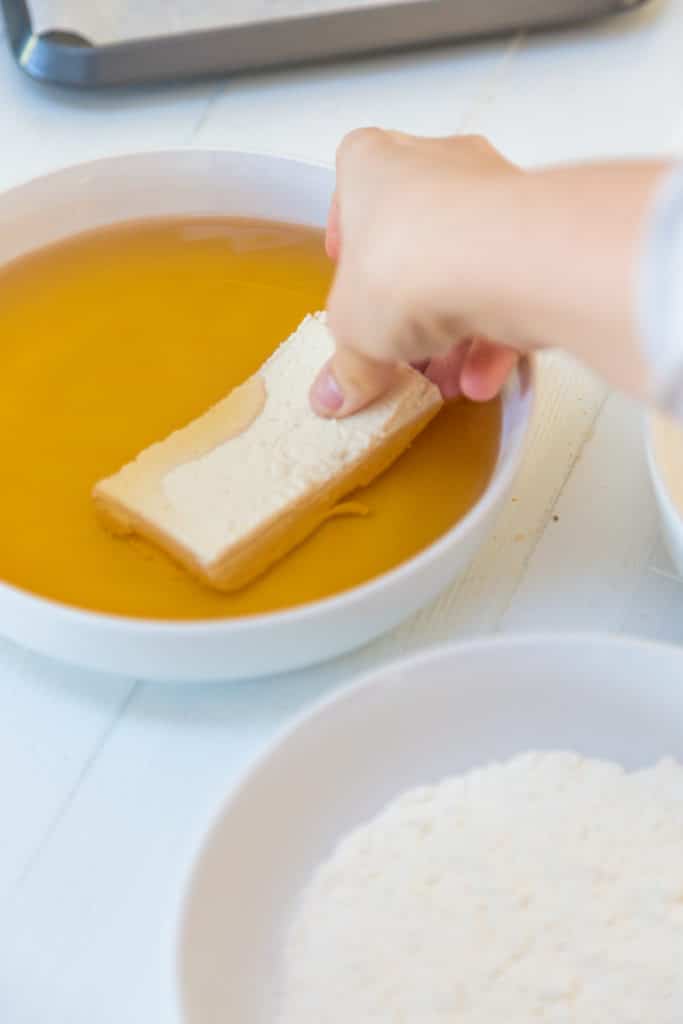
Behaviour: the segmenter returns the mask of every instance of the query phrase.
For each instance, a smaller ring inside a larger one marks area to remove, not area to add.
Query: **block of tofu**
[[[364,411],[344,420],[324,420],[315,415],[309,404],[309,391],[316,374],[333,353],[333,340],[323,314],[307,317],[295,333],[272,356],[255,375],[195,421],[142,452],[135,460],[95,486],[92,498],[105,524],[117,534],[137,534],[158,545],[204,582],[223,591],[244,587],[312,533],[324,520],[337,513],[344,498],[382,473],[405,449],[442,406],[440,392],[423,375],[408,367],[401,367],[389,392]]]

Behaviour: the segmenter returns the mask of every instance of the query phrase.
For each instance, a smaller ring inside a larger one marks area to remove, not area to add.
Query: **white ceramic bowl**
[[[658,414],[650,414],[646,422],[646,441],[649,469],[658,506],[663,535],[667,548],[678,571],[683,575],[683,431],[678,423]]]
[[[531,749],[562,749],[618,761],[628,768],[646,766],[669,754],[683,761],[683,650],[617,638],[548,636],[535,638],[498,638],[427,653],[382,669],[319,705],[287,731],[260,760],[226,802],[208,834],[190,880],[179,923],[176,965],[179,997],[175,1016],[186,1024],[267,1024],[273,1020],[270,998],[285,922],[304,884],[344,834],[378,812],[384,804],[404,790]]]
[[[0,632],[27,647],[89,668],[157,680],[229,679],[283,671],[331,657],[363,644],[396,625],[438,594],[467,564],[504,501],[520,461],[531,414],[532,396],[529,366],[522,367],[505,394],[502,445],[494,476],[483,498],[463,521],[427,550],[389,574],[342,595],[287,612],[237,619],[189,623],[145,621],[92,613],[56,604],[0,583]],[[219,151],[182,150],[117,157],[73,167],[33,181],[0,196],[0,264],[66,236],[124,220],[165,215],[235,215],[283,220],[323,226],[335,179],[330,169],[277,158]]]

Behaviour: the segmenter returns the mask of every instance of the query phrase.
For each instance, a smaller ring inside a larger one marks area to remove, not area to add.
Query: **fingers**
[[[440,390],[445,400],[452,400],[463,394],[472,401],[481,402],[490,401],[501,392],[519,357],[515,350],[481,339],[455,344],[448,354],[417,365]],[[319,375],[311,391],[311,399],[314,410],[324,417],[342,418],[362,409],[387,391],[394,379],[395,366],[369,359],[353,349],[340,347],[335,356]]]
[[[369,359],[353,349],[345,347],[339,347],[334,357],[323,369],[314,383],[310,394],[312,407],[318,415],[328,418],[344,418],[364,408],[389,389],[394,379],[396,370],[393,365],[379,362]]]
[[[488,401],[499,394],[519,357],[516,351],[508,347],[496,344],[479,338],[472,345],[462,368],[460,379],[462,394],[474,401]]]
[[[435,358],[430,361],[424,372],[428,379],[432,381],[440,390],[444,398],[448,400],[457,398],[461,393],[461,378],[462,370],[468,356],[472,342],[467,341],[462,343],[454,345],[445,356]]]
[[[462,394],[474,401],[489,401],[500,393],[518,359],[518,353],[511,348],[490,342],[484,339],[473,339],[453,346],[446,356],[432,359],[424,371],[427,377],[440,388],[443,396],[447,400],[456,398]]]

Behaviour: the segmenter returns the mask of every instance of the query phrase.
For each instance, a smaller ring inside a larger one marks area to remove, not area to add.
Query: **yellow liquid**
[[[334,519],[253,585],[230,596],[207,589],[146,542],[110,536],[96,518],[90,496],[95,481],[119,469],[142,449],[195,418],[251,374],[309,311],[324,308],[331,272],[319,231],[275,223],[202,219],[141,222],[74,238],[17,261],[0,273],[0,445],[3,478],[0,505],[0,578],[27,590],[83,608],[149,618],[194,619],[240,616],[285,608],[332,595],[388,571],[435,540],[466,513],[485,489],[498,454],[501,413],[498,401],[481,407],[460,401],[447,407],[392,469],[358,495],[372,512],[366,519]]]

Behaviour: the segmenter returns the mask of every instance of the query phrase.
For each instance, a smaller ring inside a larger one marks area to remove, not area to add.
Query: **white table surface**
[[[371,648],[329,666],[263,681],[184,688],[142,684],[127,678],[109,680],[60,666],[0,641],[0,1020],[5,1024],[147,1024],[167,1019],[172,975],[168,949],[170,919],[194,846],[228,787],[289,716],[366,667],[421,646],[492,631],[603,630],[631,632],[676,642],[683,636],[683,589],[663,550],[643,456],[640,412],[563,359],[551,356],[541,368],[542,397],[534,438],[513,499],[465,577],[431,608]],[[369,122],[422,133],[483,132],[511,157],[527,165],[589,157],[665,153],[683,147],[683,0],[669,0],[588,30],[495,42],[223,82],[103,95],[70,93],[37,85],[18,71],[0,43],[0,187],[7,187],[55,167],[113,152],[182,145],[230,147],[330,160],[344,131]]]

